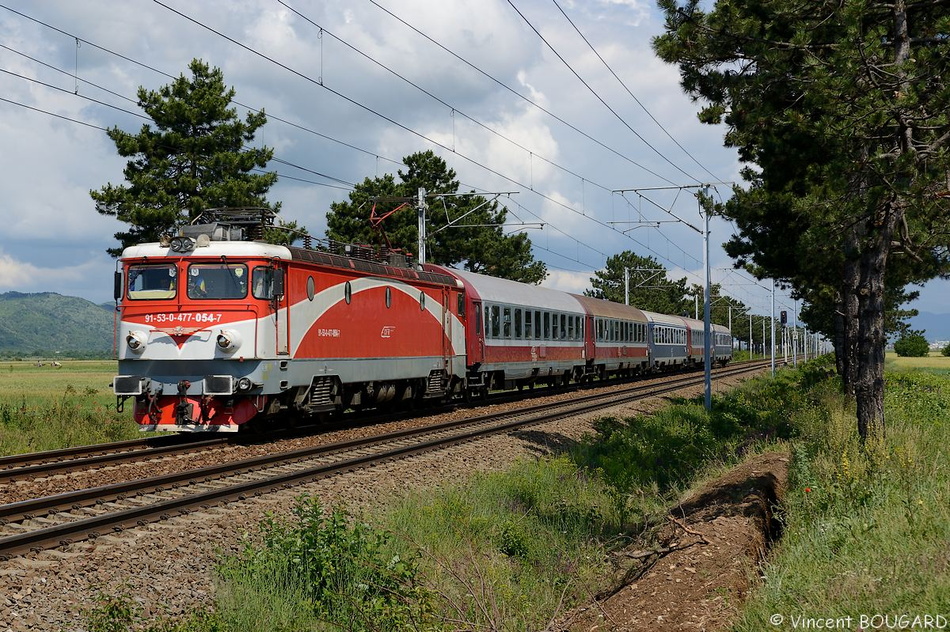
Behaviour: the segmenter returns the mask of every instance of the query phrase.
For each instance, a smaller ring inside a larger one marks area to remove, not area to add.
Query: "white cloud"
[[[33,265],[19,261],[8,255],[0,254],[0,288],[8,290],[24,287],[32,287],[40,274],[40,269]]]
[[[0,51],[0,67],[63,88],[59,91],[0,73],[0,94],[12,101],[98,126],[138,130],[144,120],[81,98],[85,95],[136,113],[136,88],[156,89],[183,73],[196,56],[222,69],[239,102],[265,110],[271,118],[254,142],[276,148],[278,157],[310,171],[272,164],[281,174],[323,183],[318,172],[353,183],[399,169],[392,162],[419,150],[434,149],[455,169],[464,185],[496,191],[519,191],[508,207],[525,222],[545,221],[545,229],[528,233],[552,273],[548,282],[583,291],[591,273],[610,255],[626,250],[657,257],[667,268],[697,269],[701,256],[698,236],[682,226],[630,230],[616,223],[637,218],[638,212],[613,190],[693,182],[654,153],[584,87],[504,0],[378,0],[380,4],[485,72],[581,130],[573,130],[428,41],[373,4],[340,0],[288,2],[318,26],[271,0],[168,1],[171,7],[265,55],[286,69],[156,4],[11,0],[5,4],[64,32],[60,32],[0,8],[0,38],[7,46],[62,70],[56,71],[8,50]],[[105,253],[121,225],[96,213],[88,192],[109,182],[122,184],[125,161],[102,131],[0,101],[0,217],[1,287],[23,291],[62,291],[105,301],[110,298],[113,261]],[[662,17],[643,0],[562,0],[561,6],[613,69],[670,134],[720,179],[737,179],[736,152],[721,148],[722,129],[699,124],[695,105],[681,92],[677,70],[654,57],[649,40],[662,29]],[[694,178],[707,178],[625,92],[559,12],[544,0],[522,0],[515,4],[546,38],[633,129]],[[285,215],[320,233],[329,203],[345,198],[347,191],[286,179],[273,188],[270,199],[283,201]],[[717,267],[729,266],[720,247],[730,227],[714,223],[711,244]],[[334,37],[337,36],[419,86],[414,88]],[[695,214],[692,198],[684,193],[675,208]],[[762,290],[736,284],[735,292],[762,295]],[[413,129],[447,147],[442,149],[403,128]],[[946,299],[938,296],[935,308],[950,313]],[[503,138],[466,119],[464,114],[497,131]]]

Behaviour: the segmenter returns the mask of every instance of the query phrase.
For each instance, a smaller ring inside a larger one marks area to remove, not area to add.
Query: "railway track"
[[[297,485],[343,472],[450,446],[476,439],[665,393],[703,382],[703,375],[690,374],[657,384],[637,384],[620,391],[576,396],[569,401],[530,406],[513,411],[491,414],[336,443],[272,454],[164,475],[69,492],[0,506],[0,558],[58,546],[132,528],[204,508]],[[717,378],[761,370],[760,362],[718,370],[713,376]]]
[[[183,434],[147,437],[139,439],[0,457],[0,483],[8,483],[41,477],[87,471],[92,468],[98,468],[151,459],[184,455],[251,441],[263,442],[306,435],[309,431],[305,428],[301,431],[289,431],[265,433],[255,437],[233,436],[206,438],[202,435]],[[497,393],[488,399],[480,401],[477,405],[500,403],[550,395],[550,391],[539,389],[530,393]],[[407,417],[410,413],[375,414],[359,421],[351,420],[320,429],[330,430],[349,427],[357,423],[382,423]],[[580,390],[610,385],[611,382],[599,382],[576,388]],[[733,368],[764,365],[765,360],[749,363],[733,364]],[[446,409],[432,408],[429,413],[442,412]]]

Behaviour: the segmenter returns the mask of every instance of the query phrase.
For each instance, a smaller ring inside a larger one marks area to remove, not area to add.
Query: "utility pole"
[[[697,196],[699,211],[703,218],[703,225],[702,229],[680,218],[670,210],[662,207],[651,201],[655,205],[674,219],[701,234],[703,239],[705,288],[704,307],[704,339],[705,371],[705,406],[708,411],[711,407],[711,348],[710,301],[711,279],[709,260],[709,215],[703,208],[703,200],[708,194],[710,184],[732,184],[730,183],[722,182],[717,183],[664,187],[655,187],[635,189],[622,189],[612,191],[616,193],[622,193],[626,191],[636,192],[642,199],[641,191],[701,189]],[[696,317],[698,320],[698,297],[694,297]],[[650,224],[657,225],[656,221]]]
[[[793,366],[797,367],[798,343],[797,311],[797,298],[794,302],[793,319],[793,329],[794,335],[792,347],[793,351]]]
[[[704,186],[701,191],[703,196],[698,196],[699,210],[704,219],[703,234],[704,268],[705,280],[704,303],[704,355],[705,407],[707,411],[711,410],[711,331],[711,275],[709,257],[709,213],[704,211],[702,204],[704,199],[708,194],[708,186]]]
[[[624,271],[625,295],[625,305],[629,306],[630,302],[630,298],[629,294],[630,290],[629,285],[629,268],[625,266]]]
[[[770,324],[771,330],[770,334],[771,352],[771,373],[774,378],[776,367],[775,331],[775,280],[772,281],[771,296],[771,305]]]
[[[428,237],[426,229],[426,214],[428,209],[426,188],[420,187],[417,193],[416,205],[417,215],[418,241],[417,245],[418,253],[418,263],[421,267],[426,262],[426,242]],[[433,235],[452,227],[461,227],[482,226],[484,225],[460,225],[458,222],[495,200],[502,195],[511,195],[517,193],[513,191],[504,192],[484,193],[480,195],[490,195],[492,199],[487,199],[482,203],[471,209],[461,216],[450,221],[448,219],[445,225],[435,231]],[[471,195],[467,193],[442,193],[432,195],[437,198],[457,197]],[[532,224],[523,224],[519,226],[534,228],[543,228],[543,224]],[[396,209],[408,207],[408,202]],[[495,223],[488,226],[500,226]]]
[[[427,208],[426,197],[426,191],[424,187],[418,189],[417,217],[418,221],[418,261],[420,266],[426,262],[426,232],[425,221]]]

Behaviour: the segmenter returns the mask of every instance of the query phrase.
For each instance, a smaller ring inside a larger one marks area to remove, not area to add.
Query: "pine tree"
[[[129,229],[114,234],[121,246],[107,250],[112,256],[119,256],[123,248],[136,243],[156,241],[164,234],[174,232],[206,209],[226,207],[262,207],[277,211],[281,205],[266,202],[266,194],[277,179],[276,173],[252,173],[265,167],[273,155],[273,149],[246,147],[266,120],[265,112],[249,113],[243,122],[230,105],[236,90],[225,86],[222,71],[195,59],[189,66],[191,79],[182,76],[156,91],[138,88],[138,104],[151,118],[155,126],[146,123],[136,135],[114,127],[107,130],[121,157],[131,158],[124,169],[125,185],[108,184],[98,191],[89,191],[98,212],[129,224]]]
[[[452,266],[463,266],[466,270],[529,283],[539,283],[547,275],[546,266],[532,257],[530,239],[523,233],[506,235],[503,227],[507,220],[507,210],[496,202],[475,194],[458,194],[459,184],[454,170],[449,168],[444,160],[430,151],[415,153],[402,159],[407,170],[398,170],[398,180],[391,174],[366,179],[355,187],[346,202],[333,203],[327,215],[327,237],[335,241],[397,248],[417,256],[418,232],[418,217],[416,209],[419,188],[426,189],[428,210],[426,217],[426,262]],[[375,223],[371,218],[384,218]]]
[[[698,0],[659,0],[666,15],[666,34],[655,39],[654,48],[663,59],[679,66],[685,91],[707,103],[700,114],[701,121],[728,126],[724,144],[738,148],[749,186],[735,189],[732,200],[717,210],[737,223],[739,232],[727,249],[769,276],[787,283],[804,299],[824,303],[811,314],[834,321],[834,342],[844,383],[857,402],[858,431],[863,438],[884,435],[883,370],[887,307],[901,294],[890,291],[950,270],[950,245],[945,228],[950,212],[947,175],[950,170],[950,16],[941,0],[837,0],[749,2],[738,0],[718,0],[709,12],[700,9]]]

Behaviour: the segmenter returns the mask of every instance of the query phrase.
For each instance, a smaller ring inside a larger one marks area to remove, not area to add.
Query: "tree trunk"
[[[862,440],[885,437],[884,396],[884,357],[885,343],[884,320],[884,277],[888,249],[882,244],[890,241],[882,236],[883,243],[866,251],[861,258],[860,270],[861,282],[858,297],[859,306],[857,360],[854,385],[854,394],[856,399],[858,431]]]
[[[841,319],[841,364],[839,368],[845,394],[854,398],[859,358],[859,324],[860,320],[859,303],[859,290],[861,283],[859,245],[863,232],[863,227],[859,224],[848,229],[844,241],[844,263],[842,271],[842,285],[839,312],[835,315]]]

